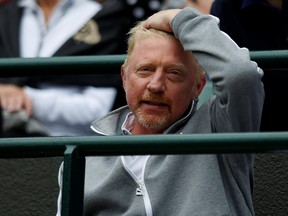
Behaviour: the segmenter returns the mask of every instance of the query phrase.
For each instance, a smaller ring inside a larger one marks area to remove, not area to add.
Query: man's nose
[[[152,77],[147,86],[148,89],[153,92],[163,92],[165,89],[165,74],[161,72],[155,72]]]

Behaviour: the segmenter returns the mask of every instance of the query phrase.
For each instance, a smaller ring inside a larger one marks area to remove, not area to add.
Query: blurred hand
[[[0,84],[0,101],[2,109],[3,109],[7,110],[11,112],[16,112],[22,109],[24,109],[26,113],[30,116],[32,115],[32,102],[30,98],[28,98],[28,97],[23,89],[23,88],[10,84]]]

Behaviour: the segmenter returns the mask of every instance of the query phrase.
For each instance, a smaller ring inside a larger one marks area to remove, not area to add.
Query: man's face
[[[178,40],[172,37],[167,38],[146,36],[138,39],[132,52],[127,61],[126,68],[123,67],[121,72],[128,105],[136,117],[136,121],[132,133],[135,134],[150,134],[161,133],[182,116],[189,106],[192,100],[198,96],[197,89],[193,88],[195,80],[196,68],[195,62],[192,57],[192,53],[184,51]]]

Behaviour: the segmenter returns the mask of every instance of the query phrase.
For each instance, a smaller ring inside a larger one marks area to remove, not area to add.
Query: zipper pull
[[[140,188],[136,188],[136,196],[143,196],[142,189]]]

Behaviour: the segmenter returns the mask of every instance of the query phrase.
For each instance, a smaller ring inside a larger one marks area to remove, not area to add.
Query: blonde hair
[[[124,63],[124,67],[126,64],[127,60],[131,54],[133,50],[138,39],[143,36],[150,36],[166,38],[173,37],[175,38],[174,34],[172,33],[159,30],[151,28],[148,29],[143,26],[145,25],[143,25],[145,21],[139,21],[133,28],[132,27],[128,33],[129,38],[128,38],[127,57],[127,58]],[[197,66],[196,76],[198,79],[199,80],[202,75],[205,75],[205,72],[201,66],[193,56],[193,58]]]
[[[141,36],[150,36],[163,37],[165,38],[170,37],[173,35],[170,33],[159,30],[151,28],[149,29],[145,28],[143,25],[145,21],[139,21],[133,28],[132,27],[128,33],[129,36],[128,41],[128,46],[127,53],[128,57],[129,57],[133,50],[136,42]]]

